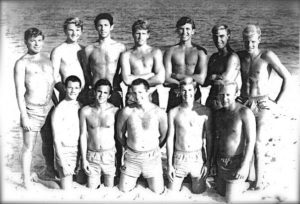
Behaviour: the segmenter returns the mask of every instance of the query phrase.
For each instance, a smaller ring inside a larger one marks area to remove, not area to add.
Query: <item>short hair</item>
[[[74,24],[76,27],[80,27],[82,31],[83,29],[83,21],[82,21],[77,17],[70,17],[72,18],[67,18],[64,23],[63,25],[63,29],[66,30],[68,25],[70,24]]]
[[[67,86],[70,81],[73,82],[78,82],[81,88],[82,84],[80,83],[82,83],[79,77],[78,77],[74,75],[71,75],[69,76],[65,79],[64,85],[67,87]]]
[[[147,80],[140,78],[133,80],[131,86],[131,87],[139,85],[142,85],[140,84],[144,85],[145,89],[148,90],[149,90],[150,86]]]
[[[182,17],[178,20],[176,24],[176,28],[178,28],[186,24],[191,24],[193,29],[195,29],[195,24],[193,19],[187,16],[183,16],[185,17]]]
[[[244,28],[243,33],[243,37],[247,37],[251,36],[255,34],[258,34],[259,38],[261,35],[261,30],[259,26],[258,25],[250,24],[249,24]]]
[[[113,26],[113,18],[111,14],[109,13],[102,13],[98,14],[94,20],[94,24],[96,28],[97,26],[97,24],[99,20],[104,19],[108,20],[111,26],[112,24]]]
[[[231,34],[231,30],[229,28],[226,24],[218,24],[220,25],[215,25],[212,29],[211,31],[213,35],[216,34],[217,34],[218,30],[226,30],[227,34],[230,35]]]
[[[35,38],[39,36],[42,36],[43,41],[45,38],[45,37],[41,30],[37,29],[39,28],[32,27],[32,28],[27,29],[24,34],[24,40],[27,41],[29,39],[33,37]]]
[[[139,19],[140,20],[135,21],[132,26],[132,31],[133,35],[137,30],[147,30],[149,34],[150,30],[150,25],[148,21],[143,20]]]
[[[180,88],[182,88],[182,86],[191,84],[191,86],[192,84],[195,89],[196,87],[196,81],[191,77],[185,77],[184,79],[180,80],[179,84],[180,82]]]
[[[100,79],[95,83],[94,88],[95,92],[96,91],[98,87],[103,86],[109,86],[110,90],[109,92],[111,95],[112,90],[112,86],[109,80],[105,79]]]
[[[215,85],[219,87],[220,88],[218,89],[220,93],[225,87],[230,86],[235,86],[236,90],[236,94],[239,90],[239,89],[238,85],[236,81],[222,80],[216,80],[219,82],[215,83],[217,84]]]

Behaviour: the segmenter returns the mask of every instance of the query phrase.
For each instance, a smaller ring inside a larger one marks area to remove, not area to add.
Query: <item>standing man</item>
[[[156,193],[162,193],[164,189],[164,185],[160,147],[162,147],[167,131],[167,116],[165,112],[156,105],[150,102],[149,95],[149,83],[144,79],[137,79],[132,82],[132,93],[134,96],[136,101],[133,105],[125,107],[118,116],[117,125],[117,136],[121,143],[125,149],[124,156],[124,164],[121,168],[121,176],[119,185],[119,189],[124,192],[127,192],[131,190],[135,187],[137,179],[141,174],[146,178],[150,189]]]
[[[111,83],[113,88],[109,102],[110,102],[117,107],[122,108],[123,104],[120,85],[121,80],[120,77],[120,68],[118,63],[119,61],[120,54],[126,50],[125,45],[112,39],[111,38],[111,32],[114,28],[113,17],[108,13],[100,13],[94,20],[95,29],[97,30],[98,34],[98,41],[95,43],[86,47],[84,51],[85,53],[85,68],[88,76],[86,82],[90,87],[90,88],[94,86],[96,82],[100,79],[107,79]]]
[[[64,189],[72,189],[73,177],[75,173],[75,169],[77,164],[78,156],[79,137],[80,133],[79,122],[79,117],[78,112],[80,108],[80,103],[76,100],[81,90],[81,81],[76,75],[72,75],[67,77],[65,81],[65,85],[66,95],[64,100],[62,100],[54,110],[52,116],[52,123],[53,135],[55,151],[56,168],[59,173],[61,188]]]
[[[240,201],[240,196],[243,190],[247,190],[247,186],[245,181],[249,172],[250,162],[253,156],[255,141],[255,119],[253,114],[250,109],[236,102],[235,99],[237,95],[238,88],[236,82],[223,81],[223,86],[221,87],[219,92],[223,108],[217,110],[215,114],[216,140],[216,146],[213,164],[217,166],[217,181],[216,183],[217,191],[220,195],[225,196],[228,203]]]
[[[101,79],[96,82],[94,88],[95,100],[93,104],[83,107],[80,113],[80,140],[82,156],[83,166],[84,170],[88,177],[88,187],[95,189],[100,185],[100,181],[101,175],[104,175],[104,185],[108,187],[113,187],[115,174],[116,170],[115,157],[116,150],[115,145],[115,119],[118,108],[108,102],[110,96],[112,91],[112,86],[107,79]]]
[[[280,91],[274,101],[277,105],[280,103],[290,84],[290,74],[286,68],[275,53],[269,50],[262,50],[258,48],[261,41],[261,31],[259,27],[255,25],[247,25],[243,32],[243,38],[245,50],[238,53],[241,61],[241,70],[242,84],[240,97],[239,97],[238,101],[250,108],[254,113],[256,120],[256,134],[255,157],[254,162],[256,177],[252,187],[258,189],[263,187],[263,181],[264,163],[263,158],[265,153],[263,152],[264,146],[268,140],[266,123],[269,121],[271,106],[275,104],[270,100],[268,94],[269,78],[272,70],[274,70],[282,80]]]
[[[83,28],[83,23],[80,19],[76,17],[72,17],[65,20],[63,27],[66,38],[65,42],[64,42],[52,50],[51,55],[51,60],[53,64],[56,78],[56,83],[55,87],[59,92],[59,96],[60,102],[64,97],[66,93],[64,82],[68,76],[73,75],[77,76],[81,81],[84,92],[87,92],[87,89],[84,89],[85,85],[85,75],[82,68],[83,52],[84,47],[78,43],[78,41],[82,34]],[[84,99],[83,93],[79,96],[79,101],[84,104],[88,103]]]
[[[218,98],[217,98],[219,90],[218,89],[219,85],[219,80],[224,80],[235,81],[238,76],[240,68],[240,61],[238,56],[233,50],[230,46],[229,41],[231,36],[231,32],[227,25],[223,24],[219,25],[215,25],[212,29],[212,35],[213,41],[215,45],[219,52],[213,53],[208,62],[208,66],[207,75],[205,82],[205,86],[211,86],[210,92],[208,97],[206,101],[206,106],[212,108],[212,110],[216,110],[221,108],[221,104]]]
[[[201,193],[205,191],[206,187],[206,177],[210,166],[212,145],[211,147],[211,119],[210,110],[206,107],[194,101],[194,96],[196,91],[195,84],[191,77],[183,79],[180,83],[182,102],[180,105],[170,110],[168,114],[168,127],[167,146],[168,176],[170,181],[169,188],[171,190],[179,191],[181,187],[184,178],[190,173],[192,180],[192,193]],[[206,155],[201,155],[203,151]]]
[[[207,71],[207,51],[202,47],[193,43],[192,42],[192,37],[195,32],[195,24],[193,20],[189,17],[181,17],[177,22],[176,26],[176,30],[180,38],[180,42],[174,46],[171,47],[165,52],[163,60],[166,72],[165,77],[165,86],[170,87],[168,104],[167,111],[168,111],[174,107],[178,106],[181,102],[180,90],[179,85],[181,80],[189,76],[193,78],[197,82],[197,86],[199,85],[203,85],[206,77]],[[201,96],[199,86],[196,93],[195,100],[199,100]]]
[[[134,80],[140,78],[145,79],[149,83],[152,100],[155,104],[159,105],[159,98],[156,88],[157,85],[160,85],[164,82],[165,72],[162,61],[162,53],[160,49],[152,47],[147,44],[150,34],[150,26],[148,22],[143,20],[137,20],[132,26],[132,33],[134,40],[134,47],[122,54],[121,59],[122,75],[125,85],[130,86]],[[130,94],[125,97],[128,98],[125,103],[130,104],[134,102],[132,99],[132,94]],[[130,92],[132,90],[127,90]]]
[[[51,99],[54,86],[54,73],[52,64],[48,57],[42,54],[41,51],[44,41],[44,35],[38,28],[30,28],[25,31],[24,39],[28,50],[26,54],[16,61],[14,69],[14,77],[17,101],[21,116],[21,126],[23,130],[22,166],[23,179],[25,188],[30,188],[31,184],[30,172],[33,148],[36,140],[36,137],[45,123],[46,118],[50,110],[54,106]],[[42,132],[41,135],[43,139]]]

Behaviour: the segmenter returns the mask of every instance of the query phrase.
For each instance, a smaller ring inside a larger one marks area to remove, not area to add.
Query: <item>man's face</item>
[[[95,92],[96,98],[96,99],[100,105],[101,104],[106,103],[108,99],[110,96],[110,87],[106,85],[100,85],[102,86],[98,86]]]
[[[132,86],[132,93],[134,94],[135,98],[137,104],[140,105],[144,104],[145,101],[149,100],[149,94],[144,85],[142,84],[138,85],[136,85]]]
[[[145,44],[147,44],[147,39],[148,41],[149,35],[148,30],[140,29],[138,29],[138,31],[137,29],[133,35],[134,40],[135,44],[141,46]]]
[[[225,85],[222,89],[219,94],[219,97],[223,106],[225,109],[232,105],[234,102],[235,104],[236,94],[236,86],[232,84],[228,85]]]
[[[229,36],[227,33],[228,32],[224,29],[219,29],[216,34],[215,32],[213,35],[213,39],[214,43],[218,50],[219,49],[224,49],[226,46],[228,42]]]
[[[75,82],[69,81],[66,88],[66,98],[70,100],[76,100],[81,90],[80,84],[79,82]]]
[[[106,19],[100,19],[97,24],[96,30],[97,30],[99,34],[102,38],[106,38],[106,37],[110,36],[110,33],[113,29],[113,25],[110,25],[110,22]]]
[[[32,37],[28,39],[25,43],[28,49],[28,52],[31,53],[36,54],[40,52],[43,46],[44,42],[44,41],[42,36],[38,36],[36,37]]]
[[[181,88],[181,93],[183,102],[194,101],[195,89],[193,85],[194,84],[185,84],[187,85],[182,85]]]
[[[246,50],[248,53],[252,53],[258,50],[258,46],[261,40],[260,36],[259,35],[255,33],[255,34],[247,36],[243,36],[244,45]]]
[[[177,27],[177,31],[179,35],[180,41],[187,41],[191,39],[194,34],[194,29],[192,28],[192,24],[188,23],[184,25],[183,25],[178,28]]]
[[[67,41],[68,40],[72,42],[77,42],[80,37],[82,33],[81,27],[79,25],[79,27],[74,24],[68,24],[66,30],[65,28],[65,33],[67,37]]]

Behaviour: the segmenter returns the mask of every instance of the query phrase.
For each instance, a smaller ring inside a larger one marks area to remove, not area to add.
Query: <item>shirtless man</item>
[[[238,90],[236,82],[227,82],[223,82],[223,87],[221,87],[219,92],[223,109],[222,108],[216,111],[215,116],[216,140],[215,145],[216,145],[214,161],[211,162],[214,164],[213,170],[217,165],[217,179],[216,183],[217,191],[220,195],[225,196],[227,202],[241,201],[241,196],[242,191],[246,190],[248,186],[247,186],[245,181],[249,172],[250,162],[253,155],[256,136],[255,130],[256,128],[254,115],[250,109],[236,102],[235,100]]]
[[[51,98],[54,86],[54,74],[52,64],[48,57],[42,54],[41,51],[44,41],[44,36],[40,30],[36,28],[30,28],[25,31],[24,39],[28,50],[26,54],[16,61],[14,69],[14,77],[17,101],[21,116],[21,126],[23,130],[22,166],[22,170],[25,188],[30,188],[31,186],[30,170],[31,166],[33,148],[36,140],[37,135],[40,131],[45,122],[47,116],[53,105]]]
[[[123,104],[120,85],[121,80],[120,77],[120,73],[119,60],[120,54],[126,50],[125,45],[112,39],[111,38],[111,31],[114,29],[113,18],[109,13],[101,13],[96,17],[94,21],[95,29],[97,30],[99,38],[97,42],[91,45],[88,45],[85,49],[85,68],[88,76],[87,83],[90,87],[94,86],[96,82],[100,79],[106,79],[112,84],[113,88],[109,101],[110,102],[117,107],[122,108]]]
[[[218,52],[211,54],[213,55],[209,58],[208,65],[207,75],[204,86],[211,86],[210,92],[208,97],[206,101],[206,106],[212,108],[212,110],[216,110],[221,108],[221,104],[217,97],[218,95],[219,80],[224,80],[235,81],[239,73],[240,67],[240,61],[238,56],[232,49],[229,44],[230,36],[231,36],[231,32],[227,25],[222,24],[220,25],[215,25],[212,29],[212,37],[215,45],[218,50]]]
[[[157,193],[162,193],[164,189],[164,185],[160,147],[162,147],[167,131],[167,116],[165,112],[156,105],[150,102],[149,95],[149,83],[144,79],[137,79],[132,82],[132,92],[135,97],[136,103],[123,109],[118,116],[117,125],[117,136],[124,148],[126,149],[124,153],[124,164],[121,168],[121,176],[119,185],[119,189],[124,192],[128,192],[134,188],[138,177],[142,174],[144,178],[146,178],[150,189]]]
[[[180,105],[170,110],[168,114],[168,124],[167,147],[168,168],[169,186],[169,190],[179,191],[181,187],[184,178],[189,174],[192,176],[192,193],[201,193],[205,191],[206,187],[206,176],[208,172],[209,163],[211,160],[211,136],[210,132],[211,128],[211,121],[210,110],[206,107],[194,101],[194,97],[196,90],[195,86],[196,86],[192,78],[188,77],[180,82],[182,101]],[[202,152],[204,150],[206,158],[204,163]]]
[[[264,163],[263,158],[265,153],[263,151],[264,145],[268,139],[267,127],[266,125],[270,115],[270,108],[275,104],[268,98],[269,78],[272,70],[274,70],[282,80],[280,91],[274,101],[277,105],[280,103],[290,84],[290,74],[286,68],[275,53],[269,50],[262,50],[258,47],[261,41],[261,31],[259,27],[255,25],[247,25],[243,32],[243,38],[245,50],[238,53],[241,61],[241,74],[242,82],[241,93],[238,101],[247,106],[253,111],[256,118],[256,134],[255,157],[254,161],[256,179],[252,187],[256,189],[259,189],[263,187],[263,179]]]
[[[164,82],[165,72],[162,61],[162,53],[160,49],[152,47],[147,44],[150,34],[150,26],[148,22],[143,20],[136,20],[132,26],[132,33],[134,41],[134,47],[127,51],[121,55],[121,61],[122,75],[125,85],[130,86],[135,79],[141,78],[147,80],[150,86],[150,91],[153,103],[159,105],[159,97],[155,86],[162,84]],[[126,97],[126,104],[134,103],[133,99],[134,97],[132,93],[130,88]]]
[[[55,73],[56,81],[55,88],[59,91],[60,95],[60,100],[64,99],[66,92],[64,84],[65,81],[68,76],[73,75],[78,76],[82,83],[82,88],[86,87],[85,86],[85,78],[82,67],[82,56],[84,47],[77,42],[82,34],[83,26],[83,22],[79,18],[75,17],[76,18],[69,18],[65,20],[63,27],[66,38],[65,42],[64,42],[52,50],[51,55],[51,60],[53,64]],[[79,100],[81,102],[86,103],[82,97],[80,97]]]
[[[202,47],[193,43],[192,42],[192,37],[195,32],[195,23],[191,18],[187,17],[181,17],[177,22],[176,26],[176,30],[179,36],[180,42],[165,52],[163,60],[166,72],[165,77],[165,81],[164,85],[171,88],[169,92],[169,97],[167,109],[167,113],[171,109],[181,104],[181,100],[179,84],[181,80],[188,76],[192,77],[197,83],[197,85],[203,85],[206,77],[207,71],[207,51]],[[199,86],[196,93],[195,100],[200,99],[201,95]]]
[[[66,95],[64,100],[62,100],[54,110],[52,117],[53,137],[56,156],[56,168],[59,172],[61,187],[63,189],[71,189],[72,187],[73,174],[75,174],[75,170],[77,162],[78,148],[80,131],[79,126],[79,117],[78,112],[80,108],[80,103],[76,100],[81,90],[81,81],[76,75],[71,75],[65,79]]]
[[[80,136],[80,140],[82,155],[83,167],[88,177],[88,187],[95,189],[100,185],[100,181],[101,174],[104,175],[104,185],[108,187],[113,187],[116,169],[115,164],[115,155],[116,151],[115,144],[115,119],[118,108],[108,102],[112,90],[112,86],[107,79],[99,79],[94,86],[95,97],[96,99],[93,104],[83,107],[80,113],[80,127],[81,131]]]

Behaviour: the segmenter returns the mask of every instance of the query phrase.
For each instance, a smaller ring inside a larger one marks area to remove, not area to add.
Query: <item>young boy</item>
[[[77,162],[78,148],[80,131],[79,128],[79,117],[78,112],[80,108],[80,103],[76,100],[81,90],[81,80],[76,76],[72,75],[66,78],[65,83],[66,96],[58,105],[55,109],[52,116],[52,124],[54,143],[56,159],[56,169],[58,170],[62,189],[71,189],[72,187],[73,176],[75,173],[75,169]]]
[[[30,172],[33,148],[38,134],[41,131],[41,135],[44,144],[45,134],[41,130],[44,125],[48,114],[53,105],[51,98],[54,86],[54,75],[52,63],[47,56],[40,54],[44,43],[44,35],[38,28],[30,28],[25,31],[24,39],[28,50],[26,54],[16,61],[14,69],[14,77],[17,101],[21,116],[21,125],[23,132],[22,164],[22,170],[25,188],[31,188],[31,183]],[[47,163],[53,163],[53,156],[50,154],[54,152],[48,152],[48,156],[51,158],[49,162],[44,154]]]
[[[186,77],[191,77],[197,82],[197,86],[199,85],[203,85],[206,77],[207,71],[207,51],[202,47],[192,42],[192,38],[195,33],[195,24],[193,20],[189,17],[181,17],[176,24],[176,30],[180,39],[179,38],[179,43],[171,47],[165,52],[163,60],[166,72],[165,77],[165,86],[170,87],[168,104],[167,108],[167,112],[174,107],[178,106],[181,102],[180,90],[179,85],[180,81]],[[195,100],[199,101],[201,96],[199,87],[197,87],[197,91],[196,93]]]
[[[211,116],[208,108],[194,101],[194,97],[196,90],[196,84],[190,76],[181,81],[180,84],[182,103],[178,106],[170,110],[168,114],[168,125],[167,148],[168,167],[169,189],[175,191],[179,191],[181,187],[184,178],[190,174],[192,179],[192,193],[201,193],[205,191],[206,187],[206,182],[205,182],[208,171],[209,163],[211,160],[211,135],[210,131],[211,127]],[[206,155],[201,155],[203,151]]]
[[[106,79],[100,79],[95,84],[94,88],[95,100],[93,104],[83,107],[80,113],[80,140],[82,156],[83,167],[88,177],[88,187],[95,189],[99,187],[101,175],[104,175],[104,185],[108,187],[113,187],[116,169],[115,158],[116,149],[114,135],[115,137],[115,120],[118,108],[108,102],[109,97],[111,96],[112,86],[110,82]]]
[[[65,94],[65,90],[64,83],[67,77],[71,75],[77,76],[81,81],[84,92],[86,92],[85,83],[85,74],[82,69],[83,51],[84,47],[78,43],[78,41],[82,34],[83,28],[83,23],[80,19],[76,17],[72,17],[65,20],[63,27],[64,32],[66,36],[66,40],[61,44],[52,50],[51,55],[51,60],[53,64],[55,72],[56,82],[55,88],[59,91],[59,98],[60,100],[64,99]],[[83,92],[79,98],[79,101],[86,105],[87,99],[83,100]]]
[[[221,195],[226,197],[226,201],[230,203],[231,202],[241,201],[241,197],[242,191],[246,190],[248,186],[247,186],[245,181],[249,172],[250,162],[253,156],[256,134],[255,118],[251,110],[235,101],[238,89],[236,82],[223,81],[223,86],[220,87],[219,96],[223,107],[215,112],[215,129],[216,133],[215,144],[215,149],[212,164],[217,166],[217,177],[216,182],[217,192]]]

